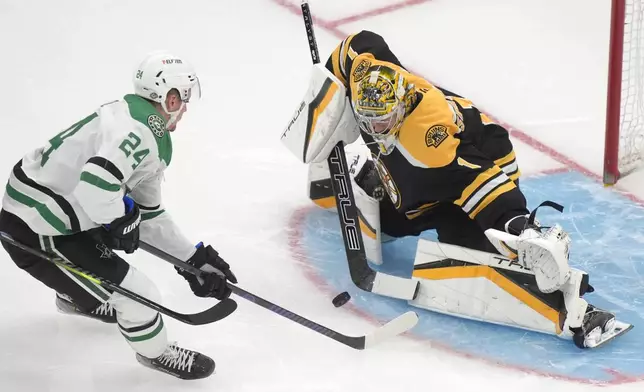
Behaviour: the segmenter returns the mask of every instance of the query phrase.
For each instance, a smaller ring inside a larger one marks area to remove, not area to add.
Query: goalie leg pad
[[[324,162],[310,164],[308,168],[308,190],[309,198],[318,206],[324,209],[336,211],[336,203],[332,186],[328,164],[325,160]]]
[[[572,310],[576,313],[583,307],[578,290],[575,298],[573,284],[569,288],[568,297],[560,291],[548,294],[542,292],[536,287],[534,274],[519,263],[502,255],[473,250],[457,246],[420,239],[414,264],[413,278],[421,282],[417,298],[409,302],[410,305],[463,318],[471,319],[570,338],[565,333],[569,324],[577,324],[577,317],[568,321],[566,314]]]
[[[380,225],[380,215],[379,202],[368,194],[355,180],[356,176],[360,177],[363,171],[374,167],[368,163],[370,159],[370,152],[366,146],[348,146],[346,153],[348,162],[350,162],[350,178],[358,213],[361,234],[365,248],[365,253],[368,260],[377,265],[382,264],[382,252],[381,247],[382,235]],[[325,161],[321,163],[314,163],[309,166],[308,180],[309,186],[309,196],[314,203],[322,208],[337,212],[336,203],[334,195],[328,165]]]

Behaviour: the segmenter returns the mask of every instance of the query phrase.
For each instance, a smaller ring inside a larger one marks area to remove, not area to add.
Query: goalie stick
[[[237,303],[233,300],[229,299],[222,301],[210,308],[199,313],[191,314],[183,314],[169,309],[155,302],[100,277],[79,267],[50,254],[30,247],[12,238],[9,234],[0,231],[0,240],[18,248],[30,254],[51,262],[62,268],[66,269],[70,272],[86,279],[110,291],[116,292],[132,300],[159,312],[165,315],[190,325],[203,325],[218,321],[226,317],[235,311],[237,307]]]
[[[327,160],[332,182],[332,188],[337,205],[339,220],[351,278],[354,284],[362,290],[401,299],[410,300],[416,297],[419,287],[419,283],[413,280],[390,275],[375,271],[369,266],[365,252],[354,195],[349,177],[349,171],[344,150],[344,144],[341,140],[332,150]],[[301,4],[302,13],[313,64],[318,64],[320,60],[317,43],[314,32],[312,17],[309,5],[307,0],[303,0]]]
[[[345,335],[312,321],[258,296],[230,283],[227,283],[233,293],[253,303],[325,336],[350,347],[360,350],[371,347],[376,344],[382,341],[407,331],[415,326],[418,320],[417,314],[412,311],[407,312],[390,321],[367,335],[355,337]],[[173,265],[197,276],[204,274],[205,272],[180,260],[177,258],[153,246],[141,241],[140,248]]]

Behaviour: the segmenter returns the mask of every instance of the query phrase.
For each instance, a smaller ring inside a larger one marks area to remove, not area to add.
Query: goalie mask
[[[378,139],[383,139],[389,136],[395,136],[400,129],[413,95],[414,86],[407,81],[402,74],[389,67],[378,65],[370,68],[363,79],[358,82],[356,87],[357,93],[353,103],[354,114],[361,130]]]

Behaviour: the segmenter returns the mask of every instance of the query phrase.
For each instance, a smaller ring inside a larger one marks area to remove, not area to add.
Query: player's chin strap
[[[170,117],[167,121],[166,126],[166,128],[170,128],[171,126],[176,124],[177,121],[179,116],[183,109],[186,103],[183,100],[178,110],[171,112],[166,108],[165,102],[162,104],[164,109],[169,116]]]

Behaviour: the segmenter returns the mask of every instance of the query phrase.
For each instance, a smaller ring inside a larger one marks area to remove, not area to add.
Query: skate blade
[[[601,346],[619,336],[631,330],[634,326],[631,324],[621,322],[616,320],[613,328],[609,331],[602,334],[600,338],[595,344],[591,345],[587,345],[586,348],[594,349]]]

